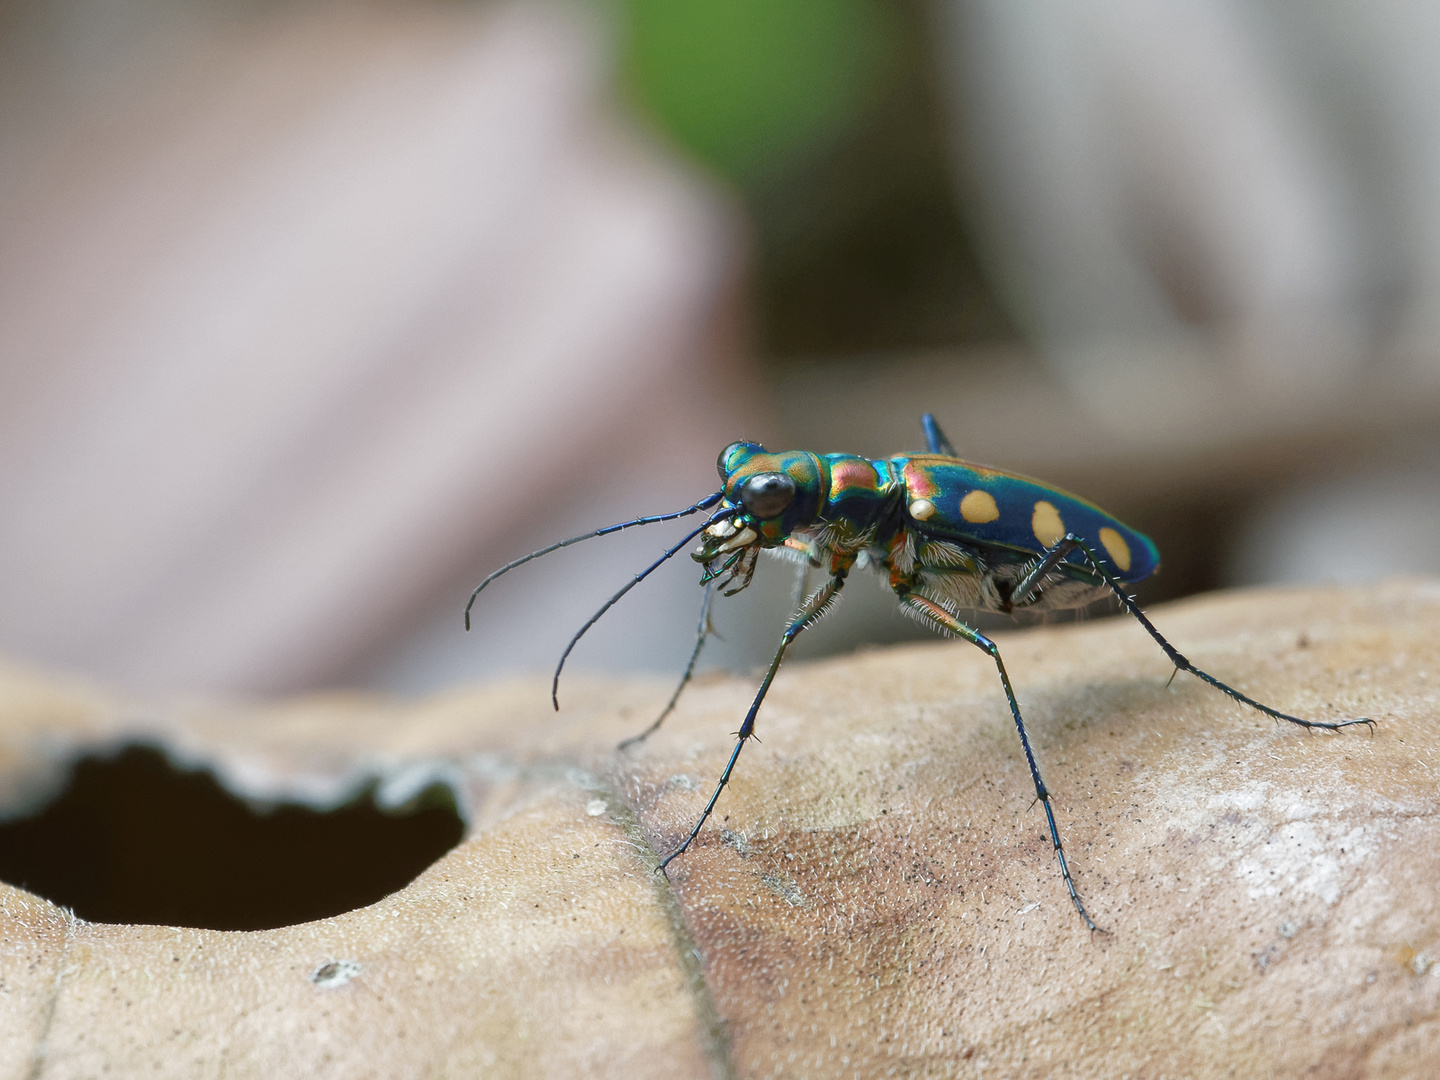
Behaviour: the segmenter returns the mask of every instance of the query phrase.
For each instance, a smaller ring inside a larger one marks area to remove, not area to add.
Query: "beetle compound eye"
[[[734,471],[742,467],[753,454],[765,452],[763,447],[753,442],[737,441],[726,446],[720,453],[717,460],[717,469],[721,480],[727,484]]]
[[[792,477],[783,473],[766,473],[752,477],[745,482],[740,491],[740,500],[747,512],[757,519],[763,520],[776,517],[783,513],[793,500],[796,490],[796,484]]]

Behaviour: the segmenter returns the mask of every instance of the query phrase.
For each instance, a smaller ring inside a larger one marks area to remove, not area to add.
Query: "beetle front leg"
[[[741,751],[753,734],[756,716],[781,663],[788,645],[807,627],[819,618],[833,603],[844,585],[848,568],[842,568],[820,589],[804,603],[783,634],[780,643],[754,699],[737,734],[737,741],[713,793],[695,824],[683,842],[669,855],[660,862],[658,870],[664,872],[668,864],[688,849],[711,814],[722,792],[729,780]]]
[[[691,680],[700,655],[707,639],[714,631],[710,618],[714,587],[714,582],[705,585],[695,643],[691,655],[680,680],[668,702],[659,715],[645,730],[620,742],[616,749],[622,751],[643,741],[656,731],[675,708],[682,693]]]

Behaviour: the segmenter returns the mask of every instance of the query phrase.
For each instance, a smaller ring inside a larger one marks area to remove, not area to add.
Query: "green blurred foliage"
[[[894,61],[894,10],[882,0],[619,0],[625,35],[624,77],[638,103],[677,144],[744,189],[764,183],[818,153],[860,122],[875,100],[888,66]]]
[[[607,0],[620,35],[623,83],[634,105],[674,147],[733,185],[747,212],[754,244],[751,278],[758,355],[771,359],[929,348],[1007,337],[1013,332],[981,273],[957,212],[944,110],[932,81],[934,58],[927,0]]]

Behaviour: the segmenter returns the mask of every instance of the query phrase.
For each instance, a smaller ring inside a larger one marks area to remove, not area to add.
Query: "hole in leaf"
[[[460,841],[464,828],[450,788],[437,782],[400,810],[381,809],[372,790],[329,812],[284,802],[261,810],[228,792],[210,772],[178,769],[156,749],[131,745],[116,755],[80,758],[63,793],[35,815],[0,824],[0,879],[73,909],[79,917],[96,922],[154,924],[230,930],[268,929],[333,916],[374,902],[403,887]]]

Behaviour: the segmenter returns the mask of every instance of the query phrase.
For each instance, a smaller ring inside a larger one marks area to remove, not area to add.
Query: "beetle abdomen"
[[[1107,570],[1128,584],[1149,577],[1159,566],[1158,550],[1149,538],[1128,527],[1092,503],[1040,481],[940,455],[918,455],[890,459],[906,487],[907,523],[922,533],[966,542],[1039,554],[1071,532],[1085,540],[1107,564]],[[1084,557],[1076,553],[1068,561],[1078,561]]]

